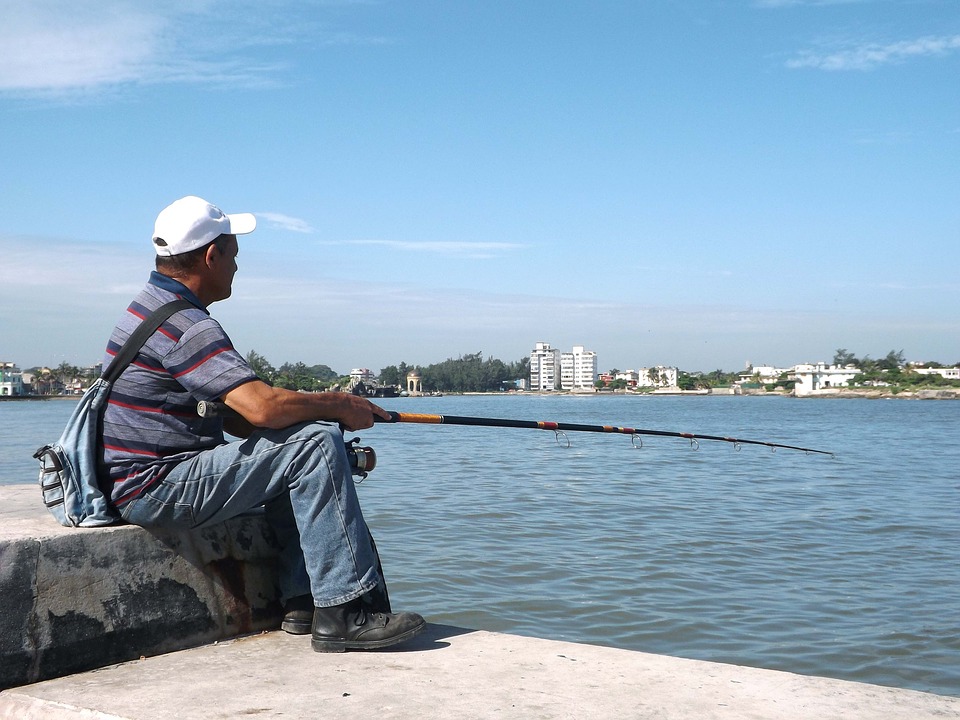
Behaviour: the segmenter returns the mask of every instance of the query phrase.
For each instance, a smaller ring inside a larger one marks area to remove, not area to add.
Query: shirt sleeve
[[[244,359],[235,349],[229,338],[215,319],[209,317],[192,325],[163,359],[164,368],[193,396],[199,400],[216,400],[238,386],[255,379],[256,374]]]

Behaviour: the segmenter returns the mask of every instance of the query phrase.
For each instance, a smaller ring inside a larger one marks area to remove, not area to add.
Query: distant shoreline
[[[31,395],[17,396],[19,395],[10,396],[2,395],[0,397],[0,401],[32,401],[63,400],[78,400],[83,396],[79,395]]]
[[[648,397],[787,397],[799,399],[886,399],[909,400],[960,400],[960,388],[924,388],[916,390],[896,392],[887,389],[871,388],[828,388],[797,396],[793,392],[779,391],[745,390],[738,392],[729,387],[706,390],[664,390],[645,392],[610,391],[596,392],[576,392],[560,391],[552,392],[530,391],[495,392],[446,392],[442,395],[457,396],[505,396],[580,397],[626,396],[639,398]],[[58,401],[68,400],[79,401],[82,395],[28,395],[24,396],[0,396],[0,401]],[[406,396],[411,399],[438,397],[430,394]],[[371,398],[376,402],[380,398]]]
[[[504,393],[490,392],[448,392],[443,394],[455,396],[484,396],[495,395],[561,397],[602,397],[606,396],[651,397],[782,397],[801,399],[849,399],[853,398],[872,399],[929,400],[960,400],[960,388],[924,388],[916,390],[896,392],[887,389],[871,388],[829,388],[798,396],[792,392],[780,391],[746,390],[735,392],[733,388],[716,388],[709,390],[684,391],[682,390],[668,391],[635,392],[619,391],[591,392],[574,392],[560,391],[556,392],[526,391]],[[430,397],[429,395],[410,397]]]
[[[817,391],[807,395],[797,396],[798,399],[815,398],[825,398],[829,399],[838,398],[889,399],[918,400],[953,400],[960,399],[960,388],[931,388],[897,392],[880,389],[865,389],[831,388]]]

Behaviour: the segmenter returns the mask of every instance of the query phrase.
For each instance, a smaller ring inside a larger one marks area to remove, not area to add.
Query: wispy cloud
[[[525,246],[516,243],[498,242],[435,241],[415,241],[383,240],[371,239],[333,242],[328,244],[337,244],[359,246],[377,246],[404,252],[410,252],[465,257],[475,259],[487,259],[500,256],[509,251],[520,249]]]
[[[75,3],[59,0],[40,0],[29,3],[5,3],[4,21],[0,27],[0,43],[4,48],[4,61],[0,66],[0,90],[9,92],[38,93],[50,96],[72,93],[81,93],[124,84],[146,84],[208,80],[249,82],[262,73],[263,68],[245,65],[219,45],[225,36],[220,33],[216,48],[200,42],[198,28],[208,27],[208,22],[198,22],[208,5],[158,3],[142,4],[121,0],[105,0],[95,3]]]
[[[0,254],[5,259],[0,265],[0,304],[15,306],[29,306],[32,302],[41,307],[61,305],[65,296],[71,298],[70,305],[81,305],[88,300],[105,296],[123,296],[138,288],[151,268],[148,264],[152,258],[149,250],[127,246],[114,246],[107,243],[76,241],[45,237],[8,236],[0,234]]]
[[[279,213],[265,212],[254,213],[259,220],[265,220],[271,225],[281,229],[299,233],[312,233],[313,229],[307,221]]]
[[[829,71],[870,70],[883,65],[902,63],[916,58],[945,56],[960,50],[960,34],[948,36],[930,36],[884,44],[870,43],[848,44],[844,47],[813,49],[803,51],[796,57],[787,61],[787,67],[794,69],[812,68]]]
[[[844,282],[834,283],[833,287],[840,289],[853,289],[859,291],[887,291],[917,293],[935,292],[942,293],[955,293],[960,291],[960,284],[954,283],[907,283],[896,280],[877,280],[870,282]]]
[[[0,88],[8,90],[25,90],[36,89],[52,91],[131,81],[143,75],[167,32],[167,23],[158,15],[127,8],[122,12],[112,3],[103,3],[95,13],[83,13],[60,3],[5,3],[4,21],[0,29],[0,43],[4,48],[4,61],[0,66]]]
[[[264,55],[264,47],[279,47],[308,38],[314,44],[379,43],[384,40],[358,37],[334,28],[323,27],[314,17],[306,17],[304,5],[284,0],[263,4],[242,0],[195,0],[191,2],[160,0],[148,4],[134,0],[102,0],[92,3],[63,0],[32,0],[28,2],[3,1],[0,34],[3,60],[0,64],[0,94],[54,98],[83,96],[127,86],[181,83],[213,83],[231,87],[259,87],[277,84],[286,64]]]
[[[914,132],[905,130],[888,130],[884,131],[870,130],[862,130],[854,140],[855,143],[861,145],[892,146],[908,144],[914,141],[916,136]]]

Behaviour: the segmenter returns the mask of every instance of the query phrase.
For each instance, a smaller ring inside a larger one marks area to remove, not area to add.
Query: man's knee
[[[306,450],[316,450],[328,456],[340,456],[345,454],[345,448],[343,434],[338,425],[332,423],[316,421],[297,424],[277,431],[269,431],[264,435],[279,445],[293,446],[300,445]]]
[[[275,442],[280,443],[295,441],[301,439],[313,439],[319,442],[343,442],[343,435],[336,424],[319,421],[309,421],[278,429],[263,429],[259,431],[260,435]]]
[[[314,421],[301,424],[296,431],[297,436],[313,439],[322,444],[331,443],[335,445],[344,443],[343,434],[338,425],[327,422]]]

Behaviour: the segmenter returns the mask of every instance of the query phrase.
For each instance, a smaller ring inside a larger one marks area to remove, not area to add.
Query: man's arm
[[[371,427],[375,416],[388,420],[390,416],[381,408],[358,396],[342,392],[302,393],[270,386],[259,380],[252,380],[233,389],[222,398],[224,402],[254,426],[279,429],[304,421],[322,420],[340,423],[346,430],[355,431]]]

